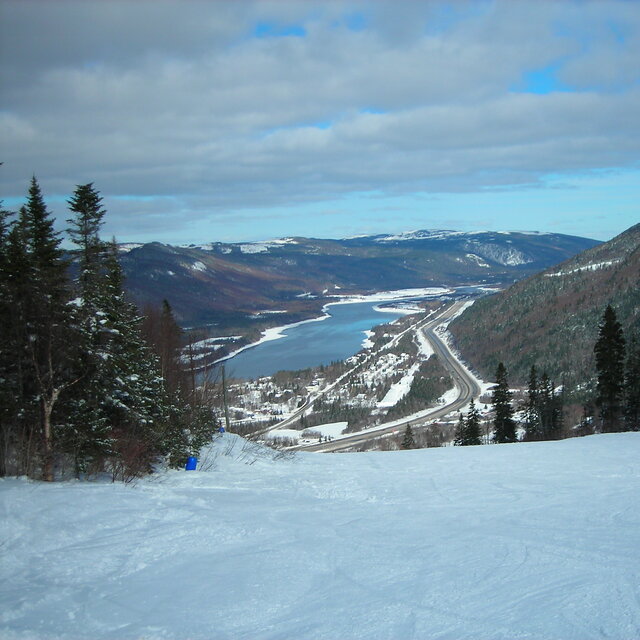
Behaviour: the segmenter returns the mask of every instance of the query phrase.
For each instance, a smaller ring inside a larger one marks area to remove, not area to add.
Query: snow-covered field
[[[97,482],[46,484],[18,479],[0,480],[0,549],[0,635],[4,640],[99,639],[281,640],[416,639],[586,640],[596,638],[631,640],[640,637],[640,433],[595,436],[558,442],[357,454],[298,454],[293,458],[274,459],[228,433],[219,438],[202,471],[161,473],[131,486]]]

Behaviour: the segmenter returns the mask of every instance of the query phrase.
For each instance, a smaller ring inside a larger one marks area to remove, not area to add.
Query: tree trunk
[[[43,396],[42,402],[43,416],[43,437],[44,435],[43,446],[44,457],[43,464],[43,480],[47,482],[54,482],[54,467],[53,444],[51,417],[53,409],[61,391],[61,388],[54,388],[51,393],[50,397],[46,400]]]

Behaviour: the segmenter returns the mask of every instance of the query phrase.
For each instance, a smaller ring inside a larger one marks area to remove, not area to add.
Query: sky
[[[24,201],[30,179],[35,174],[60,230],[67,226],[67,201],[77,184],[94,183],[108,208],[103,234],[123,242],[235,242],[294,236],[333,238],[421,229],[484,230],[536,230],[608,240],[640,220],[640,1],[519,0],[434,2],[425,0],[338,2],[311,0],[286,1],[0,0],[0,162],[0,195],[6,208],[16,210]]]

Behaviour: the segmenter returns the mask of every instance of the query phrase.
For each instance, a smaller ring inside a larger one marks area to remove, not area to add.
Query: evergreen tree
[[[58,235],[53,228],[53,219],[45,204],[38,184],[34,176],[31,182],[26,206],[21,210],[20,223],[26,244],[26,269],[29,279],[26,289],[25,314],[27,337],[26,351],[28,372],[32,377],[39,410],[37,423],[32,425],[37,433],[37,439],[40,443],[42,478],[50,482],[54,479],[55,409],[61,394],[78,380],[73,378],[69,345],[74,344],[75,337],[71,329],[67,273],[68,263],[64,258]]]
[[[29,373],[27,312],[31,279],[29,258],[27,252],[26,227],[26,210],[23,206],[18,219],[14,220],[6,236],[3,248],[2,292],[3,330],[0,336],[0,354],[2,386],[0,409],[0,420],[3,432],[3,472],[19,475],[30,474],[35,463],[38,441],[34,432],[38,419],[38,403],[33,376]]]
[[[634,334],[631,340],[628,349],[625,372],[624,399],[624,416],[626,429],[632,431],[640,431],[640,342]]]
[[[471,445],[482,445],[480,425],[480,414],[472,398],[465,421],[464,438],[464,444],[468,446]]]
[[[101,239],[99,234],[106,211],[103,206],[101,197],[98,191],[97,192],[91,183],[77,186],[73,196],[68,200],[69,210],[76,215],[66,221],[71,225],[67,231],[71,241],[79,248],[79,270],[78,283],[84,304],[95,303],[102,277],[102,272],[105,261],[106,245]]]
[[[505,443],[516,442],[516,424],[513,418],[513,409],[511,403],[511,394],[507,380],[507,372],[504,364],[499,362],[496,372],[496,384],[493,388],[492,395],[492,402],[495,414],[494,421],[494,442],[499,443]]]
[[[460,414],[454,441],[454,446],[463,446],[478,445],[482,444],[480,426],[480,414],[475,404],[473,398],[469,406],[469,410],[465,418]]]
[[[72,457],[76,476],[88,470],[91,465],[100,468],[105,458],[111,454],[112,443],[107,415],[105,411],[105,396],[111,382],[109,375],[110,353],[108,349],[112,329],[107,326],[104,305],[106,301],[106,247],[99,234],[105,212],[100,195],[91,184],[78,186],[68,204],[75,217],[68,219],[70,240],[78,247],[78,275],[75,282],[75,323],[78,333],[74,360],[77,376],[83,381],[65,406],[67,417],[61,436],[63,450]]]
[[[413,432],[410,425],[407,425],[401,445],[402,449],[416,449],[416,444]]]
[[[532,365],[530,372],[528,387],[527,403],[525,409],[525,416],[524,420],[525,432],[525,439],[530,441],[543,439],[540,410],[540,391],[536,367]]]
[[[460,412],[458,422],[456,427],[455,434],[453,442],[454,446],[465,446],[465,429],[464,416]]]
[[[167,302],[162,309],[159,325],[159,358],[155,357],[143,338],[138,310],[126,300],[115,244],[108,248],[100,239],[99,232],[105,212],[100,196],[91,184],[78,186],[68,204],[73,214],[69,235],[78,248],[79,272],[72,291],[68,277],[68,265],[36,179],[32,179],[26,203],[13,221],[0,206],[0,319],[3,329],[0,333],[0,474],[41,474],[45,480],[54,480],[54,467],[72,458],[76,474],[89,468],[111,470],[115,478],[128,479],[149,471],[156,460],[167,455],[177,465],[187,453],[196,452],[211,436],[215,425],[199,391],[181,372],[181,332]],[[160,361],[167,378],[167,385],[161,376]]]
[[[12,444],[17,409],[16,404],[16,380],[12,370],[12,365],[15,359],[15,351],[13,347],[11,326],[13,317],[11,292],[9,284],[10,265],[8,252],[9,240],[9,219],[10,213],[4,209],[2,201],[0,203],[0,326],[2,330],[0,334],[0,477],[7,475],[7,466],[9,454]]]
[[[543,373],[540,385],[538,400],[538,410],[540,417],[542,439],[547,440],[551,439],[554,431],[554,391],[552,383],[545,370]]]
[[[622,426],[621,421],[624,384],[625,341],[621,325],[617,320],[615,312],[609,304],[605,311],[599,327],[599,336],[594,348],[597,374],[596,404],[600,411],[600,423],[602,432],[612,432],[620,430]]]
[[[109,336],[104,348],[108,366],[105,377],[109,384],[103,390],[105,397],[105,409],[112,432],[116,476],[125,479],[150,471],[153,463],[167,451],[164,440],[169,410],[168,400],[156,360],[143,340],[141,333],[141,319],[134,305],[126,300],[123,285],[123,275],[117,256],[117,248],[114,241],[109,248],[106,267],[105,284],[100,305],[104,315],[104,323]]]

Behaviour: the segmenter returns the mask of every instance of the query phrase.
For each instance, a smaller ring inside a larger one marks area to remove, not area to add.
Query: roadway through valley
[[[293,449],[318,452],[332,452],[352,449],[370,440],[399,432],[403,430],[409,425],[417,429],[427,423],[441,418],[452,412],[459,410],[482,393],[479,385],[462,364],[458,361],[438,334],[437,328],[448,322],[459,312],[466,301],[456,301],[433,318],[413,326],[412,330],[421,331],[430,344],[433,350],[451,377],[458,392],[457,397],[451,402],[390,423],[380,425],[373,429],[333,440],[328,442],[297,446]]]

